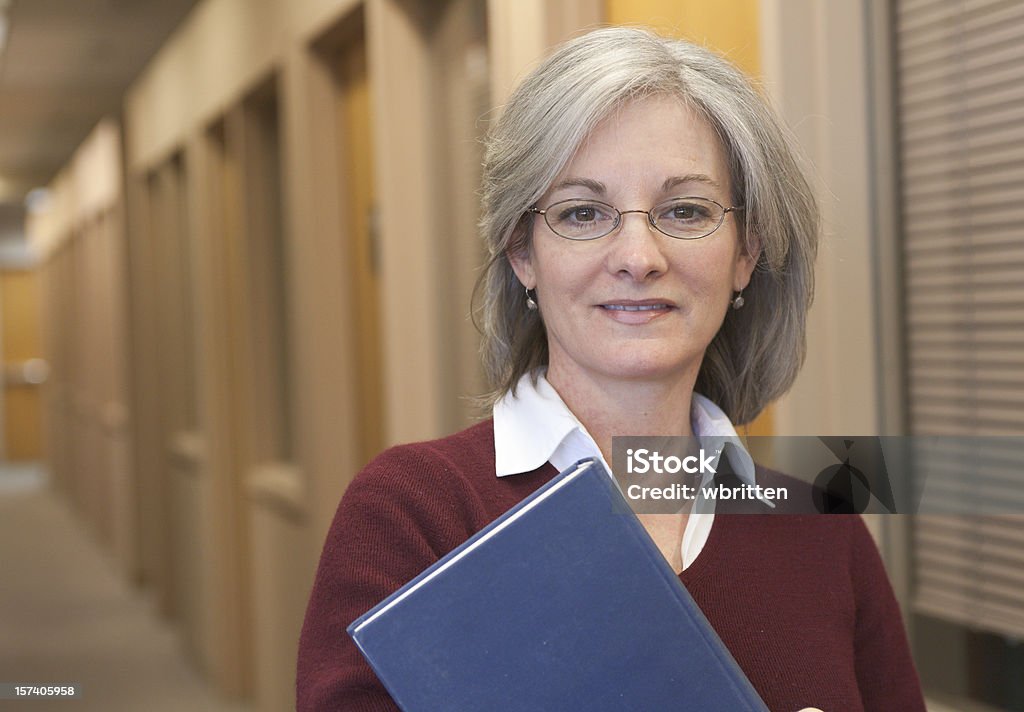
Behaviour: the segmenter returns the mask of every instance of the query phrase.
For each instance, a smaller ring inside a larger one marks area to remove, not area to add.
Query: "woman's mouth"
[[[622,324],[635,325],[641,325],[646,324],[661,316],[666,315],[676,309],[675,304],[668,301],[654,300],[632,301],[623,300],[598,305],[608,317]]]
[[[609,304],[605,305],[600,305],[604,308],[609,310],[624,311],[647,311],[670,308],[668,304],[631,305],[615,304]]]

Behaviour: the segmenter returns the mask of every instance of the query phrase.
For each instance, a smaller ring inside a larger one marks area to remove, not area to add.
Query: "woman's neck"
[[[691,401],[696,374],[685,374],[669,379],[647,380],[629,380],[595,377],[584,374],[564,372],[556,368],[549,368],[547,379],[565,403],[594,439],[606,461],[612,463],[612,436],[691,436]]]

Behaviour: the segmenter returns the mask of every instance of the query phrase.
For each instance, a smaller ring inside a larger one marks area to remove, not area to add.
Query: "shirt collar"
[[[550,461],[560,471],[582,457],[597,457],[604,461],[593,439],[565,404],[542,372],[523,375],[517,384],[514,395],[507,393],[497,401],[493,409],[496,473],[499,477],[534,471]],[[746,484],[755,485],[755,470],[753,460],[744,447],[727,415],[712,400],[694,392],[691,401],[691,427],[706,451],[721,451],[727,443],[733,447],[725,448],[730,464],[738,478]]]
[[[549,461],[562,444],[572,433],[586,430],[564,403],[556,391],[547,381],[543,373],[523,375],[517,384],[514,395],[507,393],[494,405],[493,414],[495,440],[496,474],[500,477],[534,471]]]

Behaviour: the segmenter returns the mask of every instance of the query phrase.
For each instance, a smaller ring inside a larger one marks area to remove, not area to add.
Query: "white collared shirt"
[[[530,374],[524,375],[517,384],[516,395],[506,394],[495,405],[493,411],[495,446],[496,476],[501,477],[534,471],[549,462],[561,472],[582,458],[596,457],[612,472],[592,437],[541,373],[534,384]],[[755,470],[753,461],[742,444],[730,420],[721,409],[706,397],[693,392],[691,403],[691,429],[705,451],[719,452],[726,442],[736,446],[727,449],[730,464],[740,480],[749,485],[755,484]],[[687,568],[698,556],[707,541],[714,519],[714,501],[701,500],[699,510],[688,517],[681,544],[683,568]]]

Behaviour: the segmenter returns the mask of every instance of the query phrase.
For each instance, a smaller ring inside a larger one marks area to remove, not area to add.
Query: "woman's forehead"
[[[729,173],[724,148],[715,130],[705,118],[675,97],[658,96],[626,103],[609,114],[584,139],[572,158],[547,192],[567,190],[586,190],[596,195],[607,195],[618,190],[633,188],[656,192],[667,192],[689,186],[711,189],[717,194],[728,193]]]

